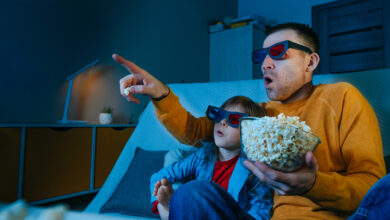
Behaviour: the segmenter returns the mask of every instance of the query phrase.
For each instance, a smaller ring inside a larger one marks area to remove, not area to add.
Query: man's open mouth
[[[270,77],[266,76],[264,78],[264,83],[266,87],[272,83],[273,81]]]

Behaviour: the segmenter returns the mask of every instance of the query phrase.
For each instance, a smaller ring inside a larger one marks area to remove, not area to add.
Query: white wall
[[[311,26],[311,8],[312,6],[335,1],[336,0],[271,0],[238,0],[238,16],[242,17],[254,14],[258,14],[274,21],[277,23],[292,22],[296,22],[308,24]]]

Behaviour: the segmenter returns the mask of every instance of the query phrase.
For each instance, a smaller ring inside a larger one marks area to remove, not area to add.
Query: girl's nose
[[[222,126],[227,126],[228,124],[226,120],[227,119],[224,119],[219,122],[219,124],[220,122]]]

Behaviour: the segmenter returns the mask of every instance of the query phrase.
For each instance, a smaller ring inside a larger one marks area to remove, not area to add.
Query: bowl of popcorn
[[[305,154],[309,151],[314,151],[317,145],[321,142],[318,137],[311,133],[311,129],[304,121],[300,121],[298,116],[291,117],[286,116],[282,113],[275,117],[271,117],[265,116],[261,118],[253,117],[245,117],[241,118],[240,130],[242,146],[242,151],[251,161],[259,161],[265,163],[270,167],[274,169],[286,172],[291,172],[300,168],[304,162]]]

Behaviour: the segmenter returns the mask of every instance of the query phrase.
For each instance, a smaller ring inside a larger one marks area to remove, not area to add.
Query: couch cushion
[[[134,157],[127,170],[111,197],[100,209],[100,213],[118,213],[128,215],[147,217],[158,217],[158,215],[153,214],[151,211],[152,205],[150,202],[150,197],[149,182],[151,175],[163,167],[164,161],[164,156],[167,151],[148,151],[137,147]]]

